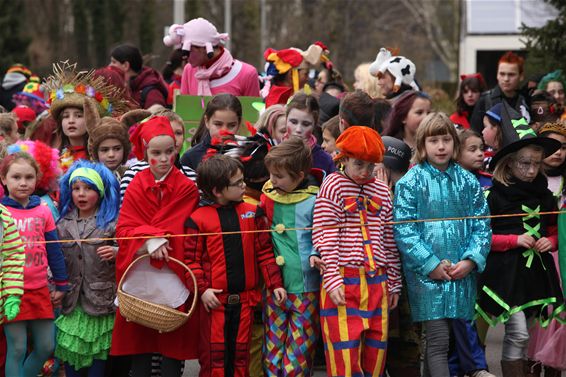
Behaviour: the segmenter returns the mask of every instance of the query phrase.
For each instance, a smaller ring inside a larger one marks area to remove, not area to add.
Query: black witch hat
[[[519,150],[528,145],[537,145],[543,148],[545,158],[557,151],[562,146],[557,140],[545,137],[538,137],[535,131],[529,125],[526,119],[519,113],[504,101],[502,101],[501,121],[500,125],[502,137],[502,148],[495,154],[489,165],[495,167],[502,157]]]

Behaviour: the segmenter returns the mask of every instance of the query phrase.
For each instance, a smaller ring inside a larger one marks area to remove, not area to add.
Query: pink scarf
[[[208,96],[212,95],[210,85],[210,80],[222,77],[229,72],[232,67],[234,60],[232,56],[228,50],[225,48],[222,54],[217,61],[212,64],[209,68],[199,67],[195,74],[195,78],[197,79],[198,83],[198,95],[203,95]]]

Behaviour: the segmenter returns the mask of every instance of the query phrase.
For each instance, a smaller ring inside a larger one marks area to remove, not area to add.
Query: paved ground
[[[486,342],[486,356],[490,372],[498,376],[502,376],[501,371],[500,363],[501,357],[501,350],[504,331],[504,325],[498,325],[497,327],[489,329]]]
[[[501,354],[501,347],[503,335],[503,326],[501,324],[495,328],[491,328],[489,332],[488,332],[486,353],[488,364],[492,373],[497,376],[501,376],[500,362]],[[188,361],[186,363],[185,372],[183,377],[194,377],[198,376],[199,367],[197,361]],[[327,374],[321,371],[317,371],[314,375],[316,377],[323,377]]]

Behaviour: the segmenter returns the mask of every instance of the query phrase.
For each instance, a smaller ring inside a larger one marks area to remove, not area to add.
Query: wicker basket
[[[127,320],[158,331],[161,333],[174,331],[185,323],[186,323],[193,313],[197,302],[197,284],[196,279],[192,271],[182,262],[174,258],[169,258],[169,260],[185,268],[190,274],[192,278],[194,286],[192,303],[187,313],[166,306],[148,302],[127,293],[122,290],[122,286],[129,271],[137,262],[144,258],[150,257],[146,254],[139,257],[130,264],[123,275],[118,286],[117,292],[120,314]]]

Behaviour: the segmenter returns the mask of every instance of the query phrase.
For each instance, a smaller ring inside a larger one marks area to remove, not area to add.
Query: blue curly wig
[[[120,204],[119,187],[118,181],[111,171],[101,163],[96,163],[83,160],[79,160],[72,165],[68,170],[60,179],[60,197],[61,219],[75,207],[72,198],[72,184],[78,180],[82,181],[98,192],[100,200],[99,199],[98,210],[96,216],[96,224],[98,228],[106,229],[108,225],[118,217]],[[86,177],[74,177],[71,182],[70,178],[74,171],[80,168],[89,168],[95,170],[101,177],[104,187],[104,193],[101,193],[95,183]]]

